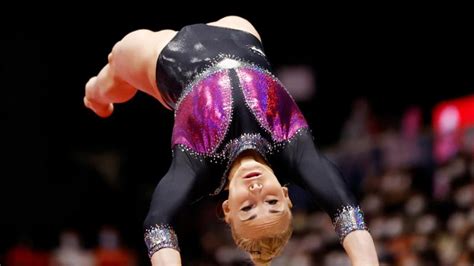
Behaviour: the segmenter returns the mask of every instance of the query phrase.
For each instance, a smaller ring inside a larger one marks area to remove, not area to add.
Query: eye
[[[278,200],[274,199],[272,200],[268,200],[267,203],[271,205],[273,205],[277,204]]]
[[[242,208],[241,207],[241,211],[247,212],[251,210],[252,206],[251,208],[251,205],[248,205],[246,206]]]

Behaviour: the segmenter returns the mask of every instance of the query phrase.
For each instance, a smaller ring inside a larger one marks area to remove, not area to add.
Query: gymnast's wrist
[[[333,224],[335,228],[336,234],[338,235],[340,243],[343,244],[345,237],[352,232],[358,230],[368,230],[367,226],[366,226],[363,213],[359,206],[346,205],[348,206],[343,206],[339,209],[337,213],[333,219]]]
[[[147,248],[148,254],[150,258],[157,252],[163,249],[168,249],[175,250],[178,255],[180,250],[179,248],[177,235],[171,226],[166,224],[158,224],[149,227],[145,230],[144,239]],[[167,252],[161,252],[164,253],[170,253],[169,251]]]
[[[181,265],[181,261],[180,254],[177,250],[170,248],[163,248],[153,254],[151,258],[151,262],[153,266],[168,265],[176,266]]]

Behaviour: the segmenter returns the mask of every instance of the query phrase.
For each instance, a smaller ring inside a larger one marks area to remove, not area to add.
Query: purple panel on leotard
[[[231,85],[228,70],[221,70],[221,71],[213,73],[200,80],[195,84],[191,85],[188,92],[180,102],[175,114],[175,120],[172,137],[172,146],[180,144],[188,148],[197,153],[209,155],[215,151],[224,137],[228,128],[231,119],[232,107],[232,96]]]
[[[249,67],[244,68],[239,68],[237,72],[244,94],[246,102],[262,127],[266,129],[271,134],[274,141],[279,142],[287,140],[295,135],[299,129],[308,127],[306,120],[293,99],[278,80],[270,74],[257,68]]]

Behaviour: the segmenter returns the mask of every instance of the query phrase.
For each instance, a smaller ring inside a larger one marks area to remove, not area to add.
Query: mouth
[[[261,175],[261,173],[259,172],[251,172],[249,173],[244,176],[243,175],[243,179],[255,179],[260,177]]]

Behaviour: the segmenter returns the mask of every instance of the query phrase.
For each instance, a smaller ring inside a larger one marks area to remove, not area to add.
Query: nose
[[[252,192],[257,192],[262,190],[263,186],[262,184],[258,183],[254,183],[249,186],[249,190]]]

